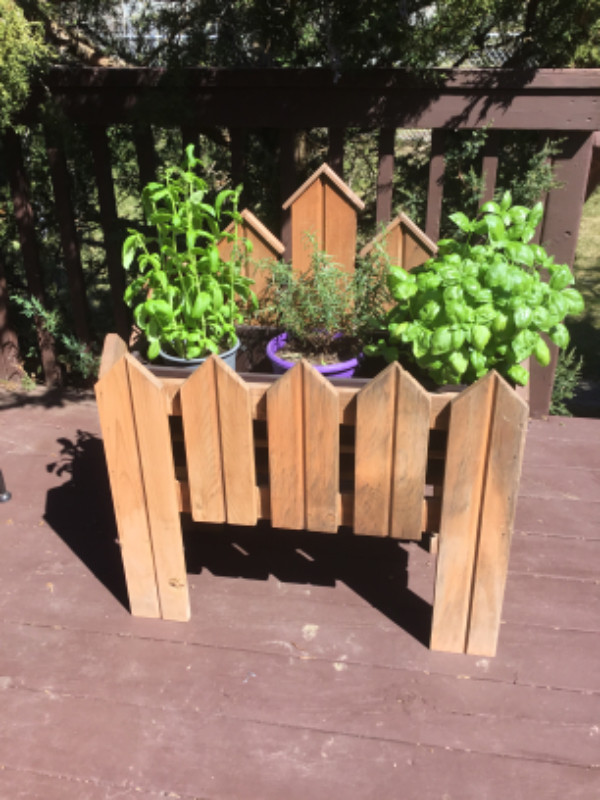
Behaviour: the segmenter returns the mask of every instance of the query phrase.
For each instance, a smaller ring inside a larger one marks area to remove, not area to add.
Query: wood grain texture
[[[333,262],[341,267],[345,271],[350,274],[354,272],[356,247],[357,215],[354,208],[342,194],[328,181],[324,181],[323,185],[324,201],[324,249],[332,258]]]
[[[219,429],[220,425],[217,392],[217,382],[214,359],[207,359],[182,385],[179,393],[182,416],[192,517],[197,522],[222,522],[226,521],[224,482]]]
[[[256,482],[254,447],[251,406],[248,388],[244,381],[218,357],[214,356],[209,360],[213,361],[217,379],[219,414],[219,422],[225,494],[226,517],[228,524],[255,525],[257,521]]]
[[[274,527],[280,528],[303,529],[305,525],[305,491],[304,448],[303,379],[302,365],[298,364],[270,386],[266,394],[267,402],[270,494],[271,520]]]
[[[126,359],[122,357],[107,370],[96,384],[95,389],[107,465],[131,612],[135,616],[159,618],[161,614],[156,578],[149,523],[146,508],[146,500],[130,394]],[[103,360],[121,340],[115,336],[105,344]]]
[[[394,446],[390,530],[390,536],[403,539],[420,540],[422,531],[422,511],[428,455],[430,408],[430,399],[428,394],[415,379],[397,365],[397,372]]]
[[[188,590],[177,494],[175,488],[175,475],[166,401],[160,381],[131,357],[126,356],[138,439],[138,445],[146,496],[146,503],[150,528],[162,617],[166,619],[182,621],[189,619],[190,611]]]
[[[498,377],[491,429],[489,451],[483,493],[481,519],[476,557],[467,645],[467,653],[494,657],[496,652],[512,536],[516,501],[519,485],[528,414],[528,407],[505,381]]]
[[[105,338],[103,346],[99,371],[99,379],[102,379],[104,375],[110,371],[113,366],[127,351],[127,345],[123,339],[116,333],[109,333]]]
[[[355,533],[374,536],[387,536],[389,532],[391,491],[393,471],[392,462],[396,400],[397,364],[391,364],[359,392],[356,400],[355,467],[354,528]]]
[[[323,217],[324,213],[324,201],[323,188],[319,180],[309,186],[304,193],[297,198],[291,207],[291,239],[292,253],[291,257],[293,270],[298,273],[302,273],[310,269],[313,247],[310,237],[314,237],[316,246],[322,248],[324,241]]]
[[[303,372],[304,412],[304,447],[306,526],[309,530],[336,533],[340,522],[340,516],[338,512],[339,472],[339,406],[335,389],[330,382],[306,362],[302,361],[300,365]]]
[[[435,595],[431,639],[431,649],[462,653],[465,649],[482,492],[489,438],[489,430],[497,373],[490,373],[455,397],[452,403],[443,489],[442,510],[435,588]]]

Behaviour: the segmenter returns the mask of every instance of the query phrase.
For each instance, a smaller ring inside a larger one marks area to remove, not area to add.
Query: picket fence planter
[[[282,376],[254,376],[248,381],[213,356],[189,377],[162,378],[131,357],[119,336],[107,336],[96,393],[132,614],[185,621],[190,612],[180,513],[190,512],[194,521],[252,526],[267,518],[274,527],[336,534],[340,526],[350,526],[355,534],[418,541],[424,532],[440,532],[431,636],[431,649],[491,656],[496,650],[528,413],[527,404],[494,372],[458,394],[430,394],[396,363],[371,380],[329,381],[304,361]],[[185,448],[185,458],[177,459],[178,446]]]

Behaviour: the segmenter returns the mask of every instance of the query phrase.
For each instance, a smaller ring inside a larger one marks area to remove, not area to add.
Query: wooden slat
[[[130,356],[126,357],[138,438],[138,445],[146,496],[146,503],[150,528],[162,618],[181,621],[189,620],[190,612],[188,590],[177,494],[175,490],[174,469],[166,400],[163,394],[161,383]]]
[[[356,397],[366,383],[358,380],[355,386],[339,386],[332,381],[338,396],[340,419],[340,424],[354,425],[356,421]],[[447,430],[448,426],[450,403],[457,397],[455,393],[430,394],[431,409],[430,414],[430,428],[438,430]],[[268,376],[269,380],[264,380],[248,382],[253,419],[260,420],[267,420],[266,393],[278,378],[274,376]],[[179,392],[185,379],[173,378],[160,378],[169,404],[169,413],[176,415],[181,415]]]
[[[336,533],[340,522],[337,505],[337,497],[339,489],[339,406],[335,390],[329,381],[306,362],[300,362],[303,371],[304,409],[305,488],[306,496],[306,527],[310,530]]]
[[[332,262],[339,266],[348,273],[353,273],[355,265],[357,218],[355,209],[333,184],[326,180],[323,182],[324,204],[324,237],[323,248],[332,258]]]
[[[309,186],[305,193],[299,196],[291,208],[291,241],[292,253],[291,257],[293,270],[298,273],[306,272],[310,267],[314,246],[321,248],[324,244],[323,219],[324,196],[322,184],[317,180]],[[314,237],[314,245],[309,237]]]
[[[434,241],[438,240],[440,229],[442,206],[444,174],[445,170],[444,143],[445,133],[443,129],[434,129],[432,133],[431,148],[431,156],[429,172],[428,193],[425,230],[428,237]]]
[[[383,223],[389,222],[392,216],[393,185],[395,139],[395,128],[382,128],[379,133],[378,148],[378,169],[376,199],[376,221],[378,228]]]
[[[462,653],[465,647],[482,492],[489,437],[489,428],[497,373],[490,373],[456,397],[452,404],[443,490],[442,512],[431,639],[431,649]]]
[[[105,338],[102,353],[99,371],[99,377],[100,379],[111,370],[114,365],[127,351],[127,346],[124,340],[118,334],[110,333]]]
[[[96,384],[95,389],[104,447],[131,611],[133,615],[154,618],[161,616],[148,518],[146,510],[146,499],[137,442],[137,438],[130,395],[126,359],[122,357],[104,370],[102,377]],[[107,365],[112,346],[124,342],[115,335],[106,339],[102,365]]]
[[[214,362],[217,379],[219,410],[219,422],[225,493],[226,516],[228,524],[255,525],[257,521],[256,480],[251,405],[247,384],[229,367],[220,358],[212,356],[210,360]]]
[[[440,525],[441,497],[426,497],[422,499],[421,510],[421,527],[424,532],[438,533]],[[336,501],[340,525],[353,528],[354,512],[354,493],[350,491],[343,491],[338,493]],[[263,485],[255,487],[258,519],[270,520],[270,502],[271,494],[269,486]],[[181,512],[189,513],[191,508],[189,496],[189,484],[176,480],[175,485],[179,508]]]
[[[481,204],[493,200],[494,196],[498,166],[498,155],[500,144],[500,133],[496,130],[492,130],[488,132],[484,148],[482,164],[482,177],[484,181],[484,188],[481,200]]]
[[[414,378],[398,367],[393,464],[393,477],[390,528],[390,535],[396,538],[420,540],[422,531],[422,501],[424,495],[428,453],[430,407],[429,395]]]
[[[296,529],[303,529],[305,525],[304,440],[303,426],[304,422],[303,407],[303,372],[301,363],[284,375],[268,389],[267,396],[270,496],[271,504],[271,520],[274,527]]]
[[[494,407],[483,498],[467,644],[467,653],[494,657],[496,651],[509,557],[528,415],[528,407],[506,382],[498,378]]]
[[[208,359],[185,381],[180,390],[180,396],[189,484],[192,516],[195,521],[206,522],[222,522],[226,521],[225,497],[219,428],[219,418],[217,394],[217,382],[214,359]]]
[[[392,454],[393,450],[397,375],[399,368],[397,364],[391,364],[357,395],[357,416],[355,440],[355,476],[354,529],[356,533],[375,536],[387,536],[389,532],[390,509],[392,478]]]

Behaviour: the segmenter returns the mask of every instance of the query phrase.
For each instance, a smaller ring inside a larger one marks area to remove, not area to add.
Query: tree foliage
[[[12,0],[0,0],[0,132],[8,126],[26,101],[29,94],[32,73],[42,62],[46,52],[40,27],[34,23],[29,23],[20,7]]]
[[[144,0],[130,4],[128,16],[124,18],[122,0],[68,0],[51,4],[42,0],[18,0],[28,17],[43,22],[47,37],[61,60],[80,60],[95,64],[111,58],[139,65],[234,67],[293,67],[326,66],[339,70],[368,66],[421,68],[464,65],[526,67],[583,67],[600,65],[600,0],[529,0],[520,4],[510,0],[445,0],[433,3],[429,0],[340,0],[228,0],[189,0],[167,3]]]

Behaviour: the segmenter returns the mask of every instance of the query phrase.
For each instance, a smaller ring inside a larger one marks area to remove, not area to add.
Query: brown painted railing
[[[185,143],[198,137],[202,130],[226,129],[233,181],[244,181],[246,133],[259,127],[279,130],[280,198],[282,204],[298,187],[294,150],[295,132],[317,126],[329,129],[328,163],[343,177],[344,129],[352,126],[380,131],[376,206],[378,224],[391,219],[395,131],[399,128],[424,128],[432,131],[431,158],[425,232],[434,242],[438,237],[443,196],[445,130],[490,128],[482,165],[488,197],[495,186],[503,130],[536,130],[543,136],[561,136],[565,141],[554,165],[561,186],[547,194],[540,238],[558,261],[572,264],[594,148],[594,131],[600,130],[600,70],[478,71],[434,71],[418,76],[404,70],[365,70],[339,75],[327,70],[186,70],[175,72],[141,69],[54,69],[46,81],[56,107],[88,132],[95,169],[115,325],[122,336],[127,336],[129,316],[123,301],[124,278],[120,254],[121,228],[116,206],[107,133],[108,126],[131,124],[142,184],[153,178],[157,162],[151,126],[181,127]],[[62,142],[48,132],[48,153],[76,334],[85,341],[90,329],[74,213],[69,198],[69,176]],[[43,299],[44,289],[36,243],[36,228],[18,136],[11,132],[6,139],[6,154],[29,291]],[[532,365],[531,411],[534,416],[548,412],[554,367],[544,369]],[[291,234],[289,217],[284,211],[277,235],[288,248]],[[41,340],[47,375],[52,376],[52,344]]]
[[[118,336],[108,336],[96,393],[132,614],[186,621],[190,611],[179,513],[188,511],[196,522],[254,526],[259,519],[269,519],[274,529],[298,529],[333,534],[346,525],[356,534],[418,541],[424,532],[440,532],[431,643],[433,649],[494,655],[496,648],[528,413],[527,405],[494,371],[460,394],[429,394],[395,363],[370,381],[330,382],[304,361],[283,376],[247,381],[214,356],[188,377],[165,378],[151,372],[127,353],[125,343]]]

